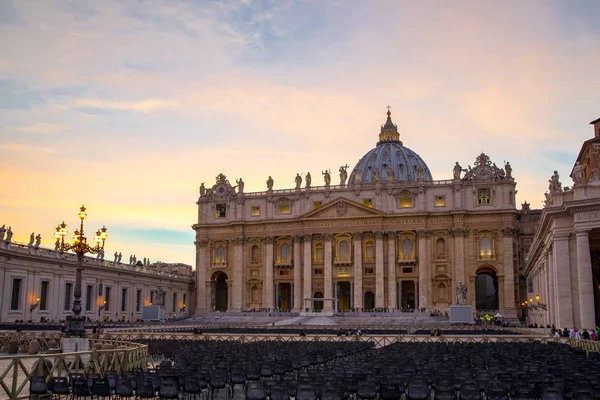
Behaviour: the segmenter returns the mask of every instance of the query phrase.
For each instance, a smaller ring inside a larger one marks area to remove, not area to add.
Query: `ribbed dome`
[[[399,138],[396,125],[392,123],[390,110],[387,115],[388,115],[386,123],[381,128],[380,139],[376,146],[362,157],[354,168],[350,176],[349,183],[352,184],[358,183],[365,184],[374,183],[378,180],[383,181],[418,181],[420,171],[422,176],[422,181],[428,182],[433,181],[429,168],[419,155],[408,148],[404,147]],[[389,179],[392,172],[393,170],[393,178]]]

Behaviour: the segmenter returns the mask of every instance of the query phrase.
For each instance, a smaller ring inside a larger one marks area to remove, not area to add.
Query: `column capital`
[[[376,231],[373,233],[376,239],[382,239],[384,236],[384,232],[382,231]]]
[[[591,230],[592,229],[576,229],[575,233],[577,237],[588,237]]]
[[[208,246],[209,242],[209,239],[200,239],[195,242],[195,243],[197,247],[204,247]]]
[[[296,243],[300,243],[302,239],[302,235],[294,235],[293,238],[293,242]]]
[[[325,233],[322,235],[324,240],[327,241],[331,241],[333,236],[333,235],[329,233]]]
[[[362,238],[362,234],[363,236],[362,232],[353,232],[352,235],[353,239],[356,240],[361,240]]]
[[[395,239],[396,235],[397,232],[395,231],[386,231],[385,234],[387,235],[388,239]]]
[[[449,234],[454,237],[468,237],[470,233],[470,230],[466,228],[453,228],[448,230]]]
[[[502,227],[502,232],[503,236],[508,237],[510,237],[515,236],[516,232],[516,229],[513,227],[504,227],[503,229]]]
[[[309,242],[312,241],[312,234],[305,234],[302,236],[302,240],[305,242]]]
[[[419,230],[418,232],[417,230],[417,235],[420,237],[428,238],[432,236],[432,231],[430,230]]]
[[[242,237],[235,237],[231,239],[231,242],[235,245],[242,245],[244,242],[244,238]]]
[[[266,236],[268,237],[264,237],[264,242],[268,244],[273,244],[275,240],[275,237],[271,236]]]

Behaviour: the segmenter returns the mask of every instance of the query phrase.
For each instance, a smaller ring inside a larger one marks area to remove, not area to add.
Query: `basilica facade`
[[[404,145],[388,110],[387,120],[380,130],[377,144],[360,159],[348,176],[346,165],[339,168],[339,181],[333,184],[330,172],[323,171],[325,186],[312,186],[312,177],[297,175],[295,188],[273,190],[273,180],[269,177],[266,191],[245,193],[242,178],[232,185],[224,174],[218,175],[212,187],[201,186],[198,202],[198,222],[192,226],[196,233],[196,313],[258,309],[301,311],[430,310],[446,311],[455,301],[455,288],[462,282],[467,288],[467,304],[473,305],[474,314],[498,312],[512,319],[517,317],[518,212],[515,207],[515,182],[510,164],[499,167],[484,153],[477,156],[473,165],[464,168],[458,163],[449,162],[449,178],[435,181],[426,164],[419,155]]]

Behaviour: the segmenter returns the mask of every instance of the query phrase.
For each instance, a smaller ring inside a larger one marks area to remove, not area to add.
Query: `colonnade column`
[[[332,238],[332,234],[323,234],[324,242],[324,298],[329,299],[333,298],[332,291]],[[328,312],[333,311],[333,306],[331,301],[325,301],[324,304],[323,311]]]
[[[273,268],[273,251],[274,237],[265,237],[264,243],[265,243],[265,286],[264,298],[263,303],[265,308],[272,309],[274,308],[273,303],[273,285],[274,281]]]
[[[418,250],[419,258],[419,273],[418,308],[424,308],[428,306],[428,290],[430,283],[429,274],[428,247],[429,238],[431,235],[431,231],[426,230],[418,231],[419,252]]]
[[[244,283],[243,252],[242,246],[244,242],[244,238],[240,237],[232,238],[232,242],[234,246],[233,273],[233,277],[232,290],[233,288],[231,310],[234,311],[240,311],[242,307],[242,287]]]
[[[579,315],[580,313],[581,328],[591,329],[595,329],[595,312],[594,308],[595,304],[594,297],[593,279],[591,259],[589,243],[589,230],[576,230],[577,259],[578,269]]]
[[[572,296],[570,273],[569,250],[568,234],[562,233],[554,235],[554,250],[553,254],[556,279],[557,297],[556,295],[557,316],[556,320],[559,327],[574,327]]]
[[[227,297],[227,311],[232,310],[232,299],[233,295],[232,290],[232,281],[233,280],[230,279],[226,280],[227,288],[228,289],[227,292],[228,296]]]
[[[376,259],[375,272],[376,273],[375,280],[375,308],[382,308],[385,306],[384,289],[384,264],[383,259],[384,255],[383,246],[383,238],[384,232],[378,231],[374,232],[375,240]]]
[[[206,302],[206,272],[207,262],[206,251],[208,247],[208,239],[196,240],[196,308],[195,313],[199,314],[207,311]]]
[[[513,227],[507,227],[502,230],[503,234],[503,258],[504,280],[504,299],[503,306],[505,313],[516,316],[515,292],[514,277],[513,243],[514,231]]]
[[[362,233],[358,232],[353,233],[354,247],[354,295],[354,302],[353,307],[359,309],[363,308],[363,282],[362,278],[363,274],[362,257]]]
[[[205,300],[207,311],[211,312],[215,311],[215,291],[216,281],[206,280],[205,283]]]
[[[396,270],[396,252],[395,248],[396,240],[396,231],[387,231],[388,241],[388,307],[395,308],[397,307],[397,293]]]
[[[555,277],[553,265],[553,253],[551,249],[547,249],[544,254],[546,261],[546,268],[548,272],[548,296],[547,300],[550,323],[554,323],[558,329],[559,325],[556,317],[555,298]]]
[[[306,308],[304,299],[310,298],[314,297],[312,295],[312,235],[306,233],[303,237],[303,248],[304,252],[303,257],[303,278],[304,280],[302,289],[303,296],[299,303],[299,307],[302,309]],[[299,284],[298,289],[299,294],[301,292]]]
[[[297,312],[301,310],[302,304],[302,293],[301,289],[302,269],[302,265],[301,236],[294,236],[293,264],[294,272],[293,297],[293,311]]]

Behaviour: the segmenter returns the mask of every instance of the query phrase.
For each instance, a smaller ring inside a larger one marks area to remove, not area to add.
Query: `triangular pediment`
[[[360,217],[371,217],[384,215],[384,212],[368,207],[364,205],[345,198],[338,198],[329,203],[325,204],[318,208],[303,215],[300,219],[310,219],[333,218]]]

